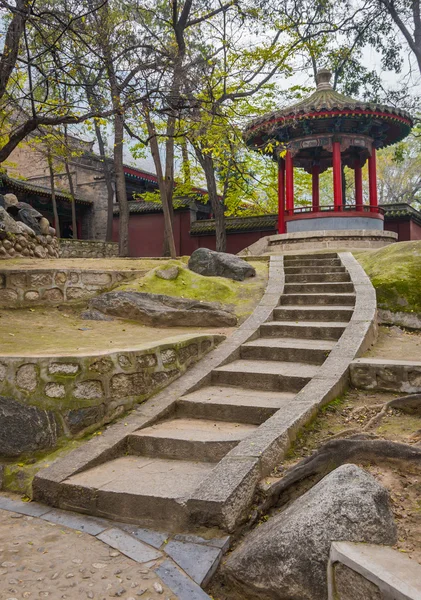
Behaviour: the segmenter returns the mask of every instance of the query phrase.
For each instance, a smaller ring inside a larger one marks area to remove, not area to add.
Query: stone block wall
[[[108,242],[93,240],[82,240],[60,239],[60,257],[65,258],[97,258],[118,257],[118,244],[115,242]]]
[[[16,357],[0,356],[0,418],[2,425],[0,432],[0,455],[8,458],[55,447],[60,437],[72,438],[93,430],[118,417],[138,403],[146,399],[179,377],[191,365],[199,360],[222,340],[224,336],[208,334],[190,337],[183,341],[161,344],[145,350],[131,350],[108,353],[101,356],[29,357]]]
[[[352,362],[350,366],[350,374],[351,384],[355,387],[360,389],[386,391],[410,393],[421,393],[421,362],[409,361],[401,361],[371,358],[365,359],[358,359]]]
[[[59,246],[57,238],[51,236],[4,233],[0,241],[0,259],[21,258],[35,258],[39,259],[54,258],[58,258],[59,254]]]
[[[28,307],[43,304],[54,304],[69,301],[80,301],[91,297],[100,291],[110,288],[124,280],[144,275],[144,271],[107,271],[64,269],[36,269],[21,270],[5,269],[0,271],[0,308],[11,308]]]

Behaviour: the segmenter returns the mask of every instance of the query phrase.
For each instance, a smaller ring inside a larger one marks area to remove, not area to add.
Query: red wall
[[[411,221],[410,234],[410,239],[413,240],[421,240],[421,226]]]
[[[129,221],[129,255],[133,257],[140,256],[147,257],[162,256],[163,252],[164,221],[162,212],[153,214],[131,214]],[[174,233],[177,255],[190,255],[196,249],[200,247],[215,249],[215,235],[190,236],[190,211],[177,211],[174,216]],[[227,252],[235,254],[252,244],[262,237],[278,233],[274,231],[257,231],[245,233],[235,232],[227,234]],[[397,232],[399,241],[421,240],[421,227],[412,221],[388,220],[385,224],[385,230]],[[113,241],[118,241],[118,218],[113,219]]]
[[[162,256],[163,251],[164,222],[162,212],[152,214],[131,214],[129,221],[129,255],[133,257],[140,256],[145,257]],[[190,236],[190,211],[177,211],[174,216],[174,236],[177,255],[190,255],[196,249],[200,247],[215,249],[215,235],[195,236]],[[277,231],[256,231],[247,233],[236,232],[227,235],[227,252],[236,254],[262,237],[275,234]],[[118,218],[113,219],[113,241],[118,241]]]

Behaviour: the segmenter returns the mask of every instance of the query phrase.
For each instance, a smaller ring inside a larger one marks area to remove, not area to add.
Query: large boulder
[[[388,491],[383,487],[367,472],[352,464],[346,464],[336,469],[294,502],[252,532],[229,557],[223,569],[223,573],[243,600],[327,600],[327,566],[331,542],[339,540],[392,545],[397,542],[397,532],[390,506]]]
[[[255,269],[246,261],[233,254],[212,251],[206,248],[199,248],[192,253],[188,263],[188,268],[192,271],[205,276],[219,276],[239,281],[243,281],[246,277],[252,277],[256,275]]]
[[[9,397],[0,396],[0,456],[8,458],[18,457],[22,454],[53,448],[57,444],[57,439],[61,433],[61,428],[53,412],[22,404]]]
[[[237,317],[233,313],[223,309],[218,303],[212,303],[157,294],[143,293],[128,291],[120,292],[116,291],[102,294],[90,300],[89,308],[108,315],[141,322],[142,324],[159,327],[210,327],[233,326],[237,324]]]

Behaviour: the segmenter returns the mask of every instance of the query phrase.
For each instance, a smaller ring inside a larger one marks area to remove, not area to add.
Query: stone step
[[[286,257],[284,257],[284,267],[308,267],[313,266],[317,267],[336,266],[342,266],[341,259],[337,258],[319,259],[317,258],[299,259],[291,261],[285,261]]]
[[[352,282],[328,283],[286,283],[284,287],[284,294],[296,294],[319,293],[351,293],[355,290]]]
[[[339,340],[347,325],[345,322],[309,321],[302,321],[298,323],[287,321],[273,321],[264,323],[260,327],[260,333],[261,337],[290,337],[304,339],[331,340]]]
[[[240,387],[216,385],[205,387],[181,397],[177,403],[177,415],[185,417],[192,417],[208,419],[215,419],[219,421],[234,421],[238,423],[246,423],[259,425],[269,418],[280,408],[290,403],[294,397],[295,393],[256,390]]]
[[[335,266],[327,265],[325,266],[304,266],[300,267],[294,266],[284,266],[285,274],[303,274],[310,273],[308,274],[323,273],[345,273],[346,271],[345,267],[341,266]]]
[[[255,360],[275,360],[280,361],[308,363],[319,365],[323,364],[336,342],[333,340],[320,340],[289,338],[270,338],[260,338],[246,343],[241,346],[240,355],[242,359]]]
[[[190,496],[193,492],[215,467],[215,463],[205,462],[172,460],[140,456],[128,455],[111,460],[70,477],[61,484],[61,495],[60,506],[65,509],[92,514],[118,521],[133,523],[147,527],[173,531],[179,531],[186,527],[187,515],[183,499]]]
[[[283,294],[280,298],[280,306],[293,306],[297,305],[310,306],[314,305],[321,306],[341,306],[345,305],[354,306],[356,298],[355,294],[343,293],[345,294],[337,293],[333,293],[293,294]]]
[[[193,418],[179,418],[164,421],[138,431],[128,436],[128,453],[144,456],[151,456],[155,458],[168,458],[180,460],[195,460],[205,462],[216,462],[220,460],[245,437],[255,429],[254,425],[241,423],[217,421]]]
[[[350,276],[347,272],[341,273],[335,273],[327,272],[325,273],[313,273],[295,274],[285,273],[285,281],[288,283],[310,283],[333,282],[350,282]]]
[[[325,253],[317,254],[316,253],[308,254],[284,255],[284,263],[289,262],[294,262],[298,260],[309,260],[307,259],[316,260],[323,260],[335,258],[338,258],[338,254],[334,252],[329,253]]]
[[[274,361],[245,360],[240,359],[216,369],[212,370],[212,385],[228,385],[246,387],[257,390],[283,391],[288,392],[297,392],[305,386],[318,371],[318,367],[312,364]]]
[[[336,305],[337,306],[311,306],[289,305],[275,308],[273,314],[273,320],[278,321],[331,321],[339,321],[346,322],[351,319],[353,312],[353,307]]]

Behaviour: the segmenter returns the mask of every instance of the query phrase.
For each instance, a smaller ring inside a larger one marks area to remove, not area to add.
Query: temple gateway
[[[317,89],[311,96],[287,108],[257,118],[248,125],[244,133],[245,142],[252,149],[270,155],[278,164],[278,234],[315,231],[366,230],[383,231],[383,209],[378,206],[376,170],[376,150],[399,142],[409,134],[413,125],[410,115],[404,111],[380,104],[363,102],[340,94],[332,88],[330,71],[322,68],[317,75]],[[294,206],[294,168],[302,168],[312,175],[312,206]],[[333,205],[321,205],[319,195],[319,174],[333,167]],[[343,170],[344,164],[354,170],[355,184],[355,199],[345,202]],[[362,168],[368,160],[369,190],[369,204],[363,202]]]

